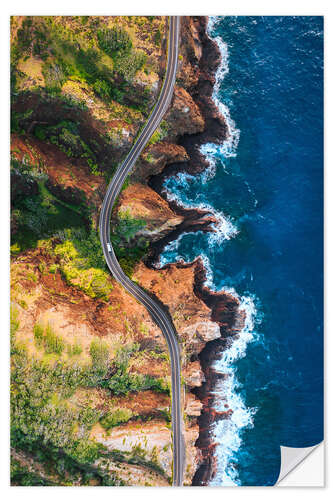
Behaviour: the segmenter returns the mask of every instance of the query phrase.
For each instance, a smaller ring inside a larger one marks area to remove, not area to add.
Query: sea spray
[[[219,444],[216,449],[217,467],[217,471],[216,475],[210,483],[211,486],[230,486],[239,484],[237,470],[234,466],[236,459],[236,453],[240,449],[242,442],[241,433],[243,429],[253,426],[253,417],[257,408],[247,408],[241,396],[238,392],[240,385],[235,374],[235,363],[240,359],[246,355],[247,344],[253,341],[255,336],[254,329],[255,324],[258,320],[254,297],[244,296],[238,298],[240,301],[239,310],[239,314],[244,314],[244,325],[237,338],[230,341],[230,345],[222,354],[221,358],[214,363],[213,368],[218,372],[224,374],[224,379],[218,382],[214,390],[215,398],[214,404],[216,409],[220,411],[231,410],[231,416],[227,419],[221,420],[214,425],[213,435],[215,439]],[[232,293],[237,296],[236,292]]]
[[[200,200],[200,196],[197,197],[197,200],[184,200],[184,188],[188,182],[200,182],[200,180],[189,174],[183,173],[178,173],[177,175],[166,179],[164,183],[163,190],[167,197],[168,201],[176,201],[178,205],[184,208],[194,208],[208,212],[214,216],[217,222],[213,224],[214,231],[210,233],[209,232],[208,241],[209,246],[211,247],[217,244],[221,244],[224,240],[228,240],[235,236],[238,232],[237,228],[227,216],[222,212],[215,209],[210,205]]]
[[[215,41],[219,49],[221,56],[221,62],[217,70],[215,77],[215,82],[212,95],[213,101],[227,125],[227,134],[226,138],[221,144],[207,143],[200,147],[200,151],[206,158],[209,164],[209,168],[204,173],[202,177],[203,182],[206,182],[214,176],[216,171],[216,157],[221,158],[237,157],[237,148],[240,136],[240,131],[231,117],[229,108],[219,99],[219,92],[221,83],[229,71],[229,61],[228,46],[219,36],[213,37],[212,35],[217,19],[216,17],[209,17],[207,28],[207,32],[210,38]]]

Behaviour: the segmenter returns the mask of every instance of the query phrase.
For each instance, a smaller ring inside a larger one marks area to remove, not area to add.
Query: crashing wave
[[[226,378],[218,383],[215,389],[215,408],[220,411],[232,410],[232,414],[228,419],[217,422],[213,431],[214,437],[220,445],[216,447],[217,471],[216,475],[209,485],[214,486],[230,486],[239,484],[237,471],[233,464],[236,460],[235,455],[240,448],[242,443],[241,433],[243,429],[253,427],[253,417],[257,410],[256,408],[248,408],[238,391],[240,385],[235,374],[235,362],[246,355],[247,344],[254,340],[254,329],[257,313],[253,298],[248,296],[238,297],[240,301],[239,311],[245,313],[244,324],[243,328],[239,334],[237,339],[233,340],[229,348],[223,352],[221,359],[215,362],[214,366],[215,370],[226,375]]]
[[[213,88],[212,99],[220,114],[225,120],[227,127],[227,137],[221,144],[207,143],[201,146],[199,150],[205,156],[209,163],[209,167],[202,175],[202,181],[206,182],[214,176],[216,171],[216,160],[222,158],[237,157],[237,151],[240,135],[240,131],[231,117],[229,108],[219,99],[219,92],[221,83],[229,71],[229,59],[228,46],[219,36],[213,37],[212,34],[218,17],[210,17],[207,27],[207,32],[210,38],[215,41],[219,49],[221,56],[221,62],[217,70],[215,77],[215,83]]]
[[[216,223],[212,223],[214,231],[208,234],[208,241],[209,247],[221,244],[224,240],[228,240],[237,235],[238,231],[229,218],[222,212],[215,209],[210,205],[204,202],[184,201],[181,197],[180,193],[173,191],[172,193],[168,188],[168,178],[164,185],[163,191],[166,195],[168,201],[176,201],[178,205],[184,208],[203,210],[212,214],[216,218]],[[196,181],[195,177],[189,174],[180,173],[171,179],[177,181],[178,187],[183,187],[187,185],[189,181]]]

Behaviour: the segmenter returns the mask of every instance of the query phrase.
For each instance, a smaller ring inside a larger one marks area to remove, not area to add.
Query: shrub
[[[100,416],[100,412],[96,411],[97,410],[89,407],[85,407],[80,411],[79,416],[80,423],[86,427],[87,429],[91,429],[92,426],[99,420]]]
[[[120,369],[113,375],[111,376],[107,382],[101,385],[108,387],[109,390],[116,395],[127,395],[131,392],[137,392],[150,389],[162,393],[170,393],[169,385],[167,381],[161,378],[157,379],[146,375],[129,373],[121,369]]]
[[[44,340],[44,344],[45,352],[48,354],[54,353],[60,355],[61,355],[65,347],[65,344],[62,338],[62,337],[56,335],[52,329],[52,327],[48,324],[46,328]]]
[[[45,62],[43,65],[42,72],[45,82],[45,86],[50,90],[56,91],[60,91],[62,86],[65,82],[67,78],[63,68],[61,64]]]
[[[15,342],[15,338],[11,338],[12,353],[11,376],[11,444],[14,448],[22,449],[36,455],[39,460],[53,463],[63,471],[64,462],[66,471],[80,470],[77,464],[87,464],[92,463],[103,454],[105,448],[100,444],[90,440],[90,427],[99,420],[100,414],[89,407],[80,408],[68,404],[66,399],[72,396],[78,387],[84,387],[91,386],[96,380],[96,374],[92,374],[91,369],[88,365],[82,366],[72,361],[37,359],[33,357],[29,357],[27,351]]]
[[[103,256],[103,252],[98,238],[95,232],[87,233],[83,230],[66,230],[58,233],[58,235],[63,242],[55,247],[54,254],[61,258],[61,271],[66,280],[69,284],[82,290],[93,298],[99,298],[107,300],[112,289],[111,280],[109,274],[105,270],[105,262]]]
[[[122,423],[126,423],[127,422],[132,418],[133,414],[133,413],[130,409],[122,408],[118,408],[109,413],[100,420],[101,425],[106,429],[109,429],[118,425]]]
[[[109,365],[109,350],[108,345],[104,342],[100,340],[93,340],[90,345],[90,354],[92,361],[93,368],[99,373],[103,374],[107,372]]]
[[[81,345],[77,343],[73,344],[75,345],[69,344],[67,347],[67,352],[70,357],[74,356],[79,355],[82,353],[82,349],[83,350]]]
[[[136,50],[137,51],[133,51],[129,54],[119,56],[116,61],[116,69],[119,74],[123,76],[126,80],[130,82],[134,77],[137,71],[143,67],[146,61],[147,56],[144,52]]]
[[[128,396],[129,392],[136,391],[139,386],[137,379],[138,376],[133,375],[126,373],[125,374],[122,370],[118,370],[107,382],[107,386],[111,392],[117,395],[123,395]]]
[[[89,464],[94,462],[98,457],[100,453],[105,447],[99,443],[82,439],[76,442],[68,451],[69,456],[73,458],[76,461],[83,464]]]
[[[44,332],[44,328],[38,323],[37,322],[34,326],[33,331],[35,340],[37,345],[40,346],[42,345],[43,341]]]
[[[132,238],[148,224],[145,220],[133,217],[129,209],[126,210],[120,211],[118,213],[118,223],[115,229],[116,234],[120,237],[123,237],[128,244]]]
[[[139,331],[145,336],[147,336],[149,334],[149,330],[148,326],[144,323],[141,322],[139,327]]]
[[[21,248],[19,244],[17,243],[16,243],[10,246],[10,252],[11,256],[16,256],[21,252]]]
[[[46,136],[45,127],[41,126],[42,125],[37,125],[34,129],[34,134],[36,137],[37,138],[42,141],[46,139]]]
[[[93,86],[93,90],[103,99],[105,100],[109,100],[112,96],[112,89],[110,84],[105,80],[96,80]]]
[[[32,43],[32,20],[31,16],[27,16],[23,21],[20,29],[18,29],[17,34],[17,41],[19,49],[23,51],[27,51],[30,47]]]
[[[134,353],[138,352],[140,348],[140,344],[136,343],[131,343],[133,344],[126,345],[118,349],[116,355],[116,361],[115,361],[118,368],[123,371],[127,369],[128,363],[131,357]]]
[[[160,130],[158,129],[156,129],[151,138],[149,142],[149,144],[154,144],[158,142],[162,139],[162,134]]]
[[[55,255],[59,256],[67,262],[73,260],[79,256],[78,252],[75,247],[72,241],[68,240],[63,243],[56,246],[54,250]]]
[[[84,158],[95,174],[97,171],[96,157],[89,145],[81,138],[79,128],[77,124],[69,120],[63,120],[54,126],[45,126],[37,125],[34,129],[34,134],[37,138],[58,146],[60,150],[64,152],[69,157]]]
[[[51,264],[49,267],[49,271],[51,274],[55,274],[58,268],[58,265],[56,264]]]
[[[87,82],[92,83],[95,81],[99,74],[99,71],[96,64],[99,62],[101,54],[96,51],[98,50],[90,48],[85,51],[84,50],[80,50],[77,52],[74,51],[74,56],[76,60],[76,65],[81,77],[83,77]]]
[[[98,30],[97,35],[99,47],[107,54],[110,56],[116,52],[128,52],[132,47],[132,42],[128,33],[125,29],[120,26],[115,26],[110,29],[108,28],[102,30]]]
[[[11,305],[10,312],[10,332],[12,339],[13,340],[14,340],[16,331],[17,331],[19,327],[18,312],[17,308],[13,305]]]
[[[154,39],[157,46],[160,46],[162,37],[161,31],[158,29],[155,34]]]

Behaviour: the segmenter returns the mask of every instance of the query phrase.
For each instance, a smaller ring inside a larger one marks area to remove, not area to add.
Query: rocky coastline
[[[218,223],[214,213],[204,209],[186,208],[168,199],[163,189],[164,178],[182,172],[196,175],[211,167],[198,149],[207,142],[220,143],[226,138],[227,128],[212,99],[216,71],[221,61],[220,51],[206,33],[208,17],[182,17],[180,56],[174,97],[156,139],[148,145],[139,160],[127,186],[122,192],[112,217],[112,225],[116,228],[122,217],[139,226],[124,242],[124,247],[136,248],[140,242],[149,245],[149,251],[132,269],[134,279],[164,305],[175,325],[183,351],[182,368],[185,386],[184,397],[186,456],[184,485],[208,485],[216,470],[215,446],[212,429],[216,421],[230,416],[231,410],[215,411],[213,393],[217,380],[224,376],[214,370],[213,365],[243,326],[238,299],[225,292],[214,292],[206,286],[206,272],[202,258],[197,258],[191,263],[177,262],[157,269],[156,263],[164,247],[185,232],[201,231],[212,232]],[[115,119],[108,106],[87,88],[71,80],[65,84],[61,94],[52,97],[42,88],[23,88],[13,103],[12,110],[18,125],[11,138],[12,153],[18,165],[39,165],[38,174],[46,175],[45,187],[49,190],[48,203],[55,197],[65,208],[72,204],[89,231],[90,221],[96,230],[102,198],[106,190],[108,177],[127,153],[145,117],[141,114],[140,121],[130,109],[122,108]],[[89,356],[89,342],[96,337],[101,337],[113,350],[121,338],[123,343],[139,342],[146,356],[132,361],[131,372],[147,376],[168,376],[169,369],[164,338],[145,310],[131,298],[106,273],[105,282],[107,297],[103,300],[89,295],[84,287],[64,279],[64,262],[54,251],[61,241],[51,240],[45,248],[30,249],[14,254],[13,262],[12,297],[17,309],[20,322],[18,336],[30,345],[31,354],[35,356],[32,332],[36,322],[50,322],[68,343],[78,336],[83,348],[83,355]],[[124,423],[107,435],[98,422],[92,429],[90,437],[104,445],[111,451],[115,449],[130,454],[138,443],[147,447],[147,456],[159,454],[159,475],[149,478],[150,485],[165,485],[171,472],[172,454],[169,446],[170,432],[155,409],[166,414],[169,398],[138,391],[113,401],[138,415],[155,419],[141,424],[140,433],[133,422]],[[123,471],[116,460],[109,467],[127,484],[146,484],[147,464],[135,469],[128,462]],[[18,170],[12,172],[19,193],[13,192],[12,197],[37,193],[37,183],[28,185]],[[99,409],[106,412],[110,404],[109,393],[94,389],[90,395]],[[150,90],[152,100],[162,82],[164,54],[161,47],[161,53],[151,58],[159,63],[160,71]],[[81,146],[93,152],[99,172],[92,171],[85,154],[79,151]],[[81,108],[62,99],[68,91],[75,100],[78,92],[86,104]],[[78,148],[69,155],[64,141],[69,136]],[[20,227],[16,220],[18,213],[12,211],[12,233],[19,233]],[[139,75],[133,85],[143,86],[144,77]],[[81,388],[75,396],[79,401],[84,400],[84,392]],[[163,361],[150,358],[155,348]],[[122,118],[122,109],[129,113],[126,122]],[[128,433],[132,436],[125,445],[123,440]],[[29,274],[31,270],[34,274],[33,285]],[[35,296],[27,297],[33,287]],[[141,35],[137,43],[146,43]],[[41,64],[36,57],[32,62]]]
[[[149,177],[148,185],[167,201],[172,211],[183,219],[175,229],[151,244],[150,253],[146,263],[153,268],[165,246],[185,232],[204,231],[214,231],[213,223],[217,221],[212,213],[196,208],[184,208],[172,200],[168,200],[163,185],[165,178],[183,172],[195,175],[209,168],[209,164],[199,150],[200,146],[208,142],[221,143],[226,137],[227,129],[223,118],[219,113],[212,99],[212,95],[216,71],[221,61],[221,55],[216,45],[207,35],[207,17],[194,17],[183,19],[183,40],[192,33],[192,37],[200,48],[200,60],[190,59],[195,77],[187,87],[185,78],[185,86],[204,119],[204,128],[196,134],[188,133],[180,136],[176,144],[186,150],[186,160],[167,164],[160,174]],[[227,419],[233,411],[226,407],[225,411],[217,411],[214,407],[214,389],[218,380],[224,377],[212,367],[220,358],[228,343],[227,339],[238,334],[243,325],[243,318],[238,309],[239,303],[235,297],[224,292],[213,292],[205,285],[206,272],[202,258],[197,258],[192,264],[181,263],[166,265],[163,269],[173,266],[182,267],[194,266],[194,292],[211,310],[211,320],[220,326],[220,337],[207,342],[199,354],[192,357],[191,361],[199,361],[203,375],[201,384],[197,387],[193,388],[192,392],[202,405],[201,413],[198,418],[199,436],[195,444],[199,454],[198,466],[192,481],[193,486],[207,486],[216,473],[216,458],[214,452],[216,444],[212,435],[212,427],[219,419]]]

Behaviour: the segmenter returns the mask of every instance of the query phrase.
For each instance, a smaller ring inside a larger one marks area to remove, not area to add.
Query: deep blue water
[[[218,97],[230,111],[230,126],[240,131],[239,141],[229,153],[221,145],[210,156],[216,166],[216,176],[208,180],[181,176],[166,181],[166,188],[184,202],[191,204],[205,203],[222,213],[239,232],[221,242],[201,233],[185,235],[163,253],[162,262],[183,258],[188,262],[200,254],[208,258],[213,273],[212,284],[213,288],[232,287],[239,296],[251,297],[255,303],[257,321],[254,326],[254,339],[231,365],[238,382],[233,389],[248,409],[254,408],[253,424],[234,429],[240,443],[227,456],[229,463],[221,466],[237,485],[271,485],[276,482],[280,467],[280,446],[305,447],[319,443],[323,438],[323,187],[323,23],[322,17],[219,17],[211,29],[212,37],[220,36],[228,53],[228,70],[219,84]],[[220,453],[224,453],[223,433],[219,433]],[[214,484],[227,484],[221,475]]]

